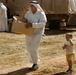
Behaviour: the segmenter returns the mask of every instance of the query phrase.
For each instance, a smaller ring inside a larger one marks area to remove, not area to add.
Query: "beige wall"
[[[68,3],[69,0],[42,0],[42,6],[45,11],[46,12],[51,14],[52,13],[59,14],[68,13],[68,5],[69,1]]]
[[[39,2],[46,13],[49,14],[53,13],[58,14],[68,13],[68,5],[69,1],[68,3],[69,0],[36,0]],[[9,7],[11,11],[19,13],[23,12],[24,13],[27,11],[28,7],[30,1],[33,1],[31,0],[15,0],[15,2],[12,1],[14,0],[8,0],[8,3],[5,3],[6,0],[0,0],[1,1],[7,6]]]

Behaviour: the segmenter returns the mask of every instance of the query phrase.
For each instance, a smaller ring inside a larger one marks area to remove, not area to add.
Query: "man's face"
[[[30,5],[30,8],[32,12],[36,12],[37,10],[37,9],[34,5]]]

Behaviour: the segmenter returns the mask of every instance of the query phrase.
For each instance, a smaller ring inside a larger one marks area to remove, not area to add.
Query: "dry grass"
[[[75,36],[76,36],[76,32],[74,31],[69,31],[71,30],[66,31],[52,30],[51,31],[47,30],[46,32],[46,36],[43,37],[39,48],[39,53],[41,60],[40,65],[39,63],[40,67],[37,71],[30,72],[28,69],[29,66],[30,68],[31,64],[28,63],[27,56],[25,41],[25,36],[23,35],[18,34],[8,33],[1,32],[0,35],[0,75],[64,75],[64,70],[65,72],[67,68],[67,64],[65,60],[65,51],[62,50],[63,42],[64,44],[65,40],[64,34],[70,32]],[[72,75],[75,75],[76,71],[76,60],[75,58],[74,67],[74,74]],[[76,50],[76,47],[75,45],[75,49]],[[76,51],[75,50],[75,53],[76,53]]]

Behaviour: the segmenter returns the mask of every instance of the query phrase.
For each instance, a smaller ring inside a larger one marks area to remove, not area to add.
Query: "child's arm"
[[[66,49],[67,45],[65,45],[61,48]]]
[[[75,45],[75,42],[74,41],[70,39],[69,41],[71,45]]]

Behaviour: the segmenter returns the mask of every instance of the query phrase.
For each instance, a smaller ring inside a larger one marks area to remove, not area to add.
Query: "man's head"
[[[66,35],[66,39],[67,41],[71,39],[72,39],[73,35],[71,33],[67,33]]]
[[[33,13],[34,13],[38,10],[37,9],[34,4],[38,4],[38,2],[37,1],[33,1],[31,2],[30,3],[30,8]]]
[[[37,10],[37,8],[33,5],[31,3],[30,8],[33,13],[35,13]]]

